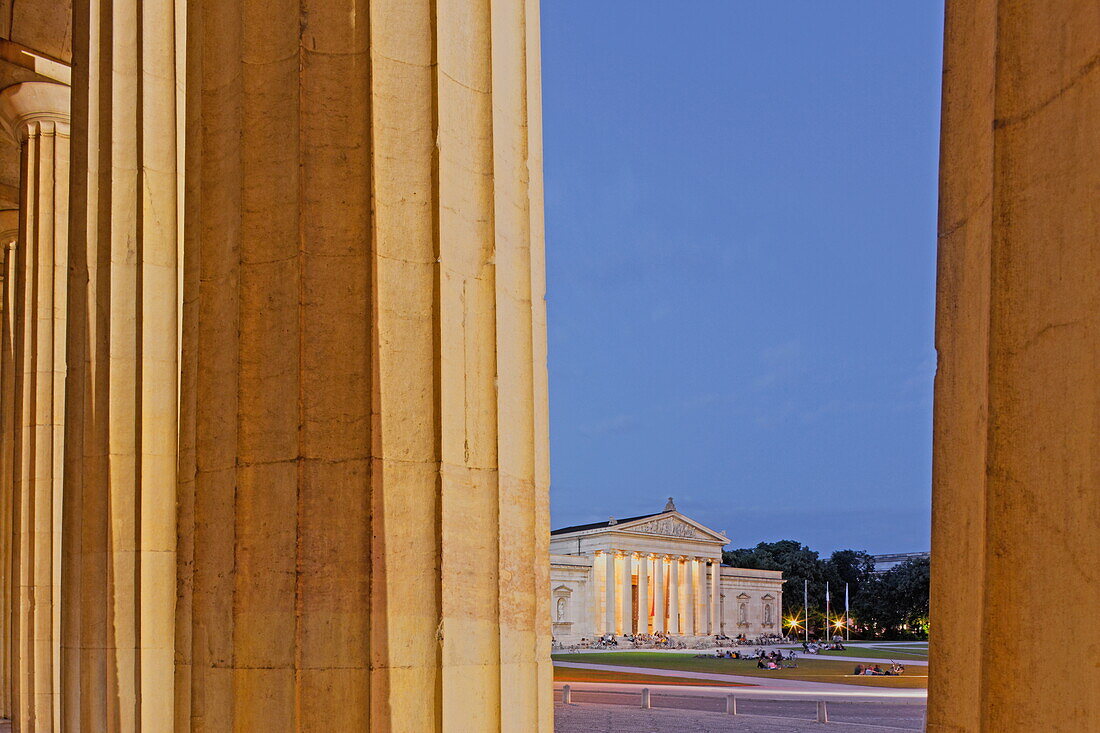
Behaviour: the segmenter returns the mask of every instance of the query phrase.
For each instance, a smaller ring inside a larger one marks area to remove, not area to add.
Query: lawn
[[[760,670],[754,660],[719,659],[713,656],[697,657],[693,654],[676,654],[638,651],[640,652],[578,653],[553,655],[555,659],[563,661],[690,672],[699,672],[758,677],[773,677],[818,682],[876,687],[905,688],[926,688],[927,682],[925,667],[907,669],[906,675],[900,677],[884,676],[871,677],[853,675],[855,663],[841,661],[799,657],[797,668],[777,670]]]
[[[741,683],[707,680],[702,679],[644,674],[637,673],[563,667],[554,667],[554,681],[559,682],[603,682],[637,684],[670,685],[701,686],[741,687],[752,686]]]

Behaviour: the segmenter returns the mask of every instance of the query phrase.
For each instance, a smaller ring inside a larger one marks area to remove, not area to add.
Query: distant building
[[[663,633],[680,636],[735,635],[743,633],[750,637],[782,633],[782,572],[734,568],[721,565],[722,548],[730,542],[727,537],[679,513],[670,499],[663,512],[617,520],[561,528],[551,532],[551,605],[553,632],[558,641],[572,642],[602,634]]]
[[[930,558],[930,552],[924,552],[896,553],[889,554],[871,555],[875,563],[874,571],[876,574],[885,572],[909,560],[916,559],[926,559]]]

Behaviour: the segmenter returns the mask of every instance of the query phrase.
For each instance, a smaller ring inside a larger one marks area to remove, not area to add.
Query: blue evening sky
[[[681,511],[729,535],[735,548],[789,537],[824,552],[850,547],[878,553],[929,549],[929,524],[937,165],[943,0],[542,0],[553,512],[554,527],[659,511],[671,494]]]

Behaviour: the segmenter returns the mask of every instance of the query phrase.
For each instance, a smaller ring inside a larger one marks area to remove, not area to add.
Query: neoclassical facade
[[[609,633],[616,635],[662,633],[676,636],[695,637],[722,634],[733,637],[743,633],[751,637],[782,632],[782,572],[727,567],[721,564],[722,548],[730,542],[726,536],[678,512],[671,497],[663,512],[624,519],[562,528],[551,531],[550,584],[552,627],[555,639],[566,644]]]

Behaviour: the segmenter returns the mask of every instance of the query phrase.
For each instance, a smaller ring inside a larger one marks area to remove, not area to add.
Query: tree
[[[825,604],[825,583],[830,585],[834,618],[843,611],[844,585],[848,584],[851,612],[858,633],[868,636],[888,636],[894,638],[927,638],[929,564],[927,559],[909,560],[880,575],[875,575],[873,558],[864,551],[848,549],[835,551],[827,560],[821,559],[818,553],[794,540],[784,540],[723,552],[723,562],[734,567],[783,571],[783,606],[787,619],[799,619],[802,625],[809,621],[811,633],[822,636],[826,633]],[[804,607],[803,588],[808,580],[809,608]]]
[[[855,616],[861,628],[869,635],[897,638],[927,638],[928,627],[930,568],[929,559],[910,559],[865,582],[855,600],[854,607]]]

